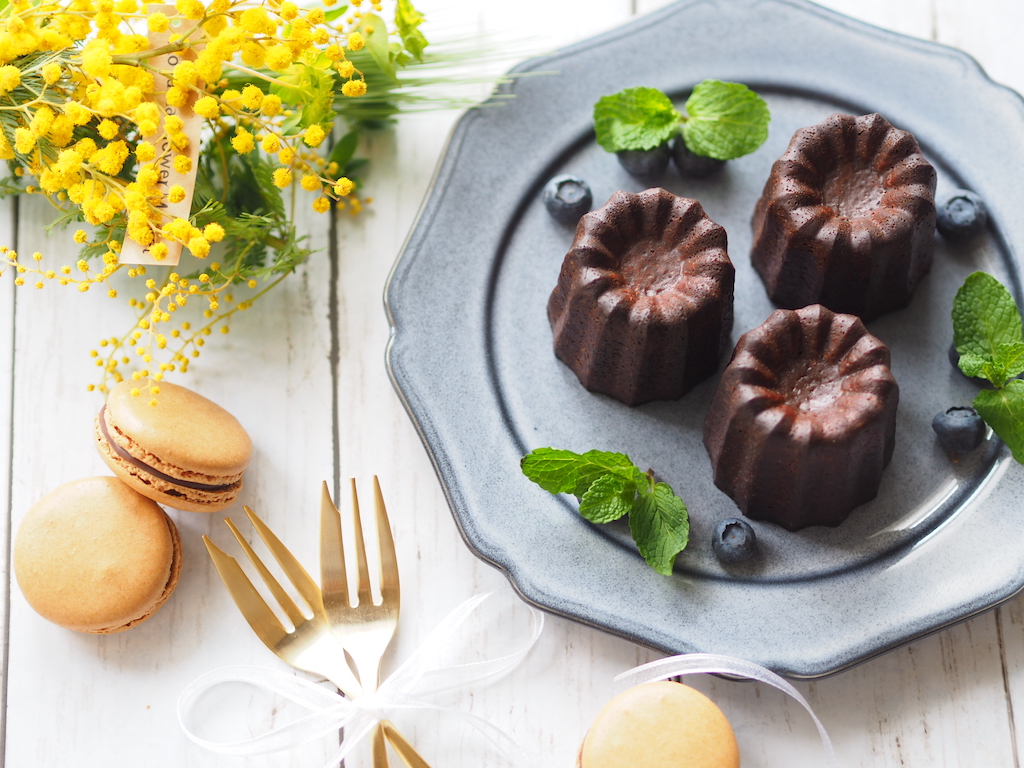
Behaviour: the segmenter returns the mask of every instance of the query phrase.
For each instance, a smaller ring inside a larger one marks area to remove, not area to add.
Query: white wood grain
[[[14,356],[14,319],[15,273],[9,269],[0,280],[0,577],[0,637],[4,638],[0,646],[4,651],[0,664],[0,682],[3,686],[0,696],[3,700],[3,713],[0,717],[0,744],[2,746],[5,727],[7,679],[7,653],[9,590],[8,553],[10,536],[9,523],[11,516],[10,504],[11,428],[13,413],[11,396]],[[12,200],[5,200],[0,203],[0,244],[12,242],[15,206]],[[0,745],[0,759],[4,751]]]

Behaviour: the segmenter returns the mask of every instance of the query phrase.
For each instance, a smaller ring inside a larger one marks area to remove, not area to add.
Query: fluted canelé
[[[890,357],[887,346],[868,332],[859,317],[834,313],[819,304],[796,310],[777,310],[762,324],[742,336],[716,390],[704,426],[704,441],[712,462],[715,485],[729,495],[749,518],[773,521],[792,531],[811,525],[839,525],[855,507],[876,497],[884,468],[892,457],[899,389],[889,367]]]
[[[733,318],[734,269],[728,255],[725,229],[711,221],[697,200],[678,197],[662,189],[650,189],[638,194],[617,191],[602,208],[582,216],[548,305],[556,356],[572,369],[586,389],[611,396],[629,405],[678,398],[717,370],[723,349],[727,346]]]
[[[877,113],[861,117],[836,113],[818,125],[796,131],[785,153],[775,163],[753,216],[753,244],[751,257],[773,303],[794,309],[818,302],[838,312],[855,314],[867,321],[908,304],[918,282],[931,269],[935,223],[934,193],[937,173],[923,155],[914,135],[894,127]]]

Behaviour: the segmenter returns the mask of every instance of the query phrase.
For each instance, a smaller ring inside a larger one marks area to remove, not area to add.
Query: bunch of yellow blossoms
[[[332,133],[341,100],[363,96],[367,91],[365,71],[369,66],[395,81],[396,68],[421,55],[426,42],[417,28],[422,19],[409,0],[397,0],[393,31],[380,17],[380,0],[364,11],[362,0],[334,9],[335,0],[305,9],[288,0],[178,0],[172,5],[143,4],[136,0],[13,0],[0,10],[0,159],[8,162],[12,178],[0,183],[0,193],[42,193],[60,210],[60,222],[81,221],[93,228],[74,234],[84,253],[75,268],[43,269],[41,253],[25,263],[12,249],[0,248],[0,268],[14,267],[18,284],[71,283],[83,291],[122,270],[146,281],[146,298],[129,301],[137,314],[131,332],[102,342],[109,354],[94,353],[105,372],[101,388],[121,379],[129,346],[142,361],[133,376],[159,380],[166,371],[184,370],[214,325],[249,305],[303,261],[310,251],[303,249],[281,201],[281,191],[293,185],[313,194],[312,209],[323,214],[334,206],[360,210],[355,183],[346,175],[358,137],[348,134],[327,157],[317,151]],[[167,270],[157,279],[146,277],[146,267],[121,264],[128,253],[147,252],[150,269],[182,246],[197,259],[207,259],[218,242],[222,261],[184,275]],[[163,332],[173,313],[195,298],[205,299],[204,323],[194,330],[189,322]],[[270,282],[260,293],[225,310],[232,284],[255,288],[259,278]],[[168,347],[169,337],[182,342],[165,362],[157,362],[158,351]],[[255,192],[228,188],[234,178],[257,188]],[[88,263],[93,257],[103,259],[99,270]]]

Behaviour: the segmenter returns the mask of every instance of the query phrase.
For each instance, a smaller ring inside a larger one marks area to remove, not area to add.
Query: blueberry
[[[684,177],[699,178],[707,178],[719,171],[725,165],[725,161],[698,155],[688,149],[681,135],[674,139],[672,149],[672,158],[678,170]]]
[[[984,439],[986,430],[984,422],[974,409],[970,407],[952,407],[936,415],[932,422],[932,426],[938,437],[940,444],[948,451],[952,453],[968,453],[979,447]]]
[[[543,203],[552,217],[565,224],[576,225],[581,216],[590,211],[593,199],[591,189],[585,181],[577,177],[569,175],[560,175],[553,178],[548,182],[543,191]]]
[[[756,553],[756,538],[753,529],[746,521],[736,518],[727,518],[720,521],[715,529],[712,544],[715,553],[721,562],[729,564],[741,563],[750,559]]]
[[[661,175],[667,166],[671,152],[669,144],[667,142],[652,149],[646,150],[625,150],[616,153],[620,163],[625,170],[635,177],[642,179],[654,179]]]
[[[976,236],[985,228],[987,221],[987,210],[980,196],[968,190],[961,189],[955,191],[937,206],[937,227],[940,233],[948,239],[955,242],[964,242]]]

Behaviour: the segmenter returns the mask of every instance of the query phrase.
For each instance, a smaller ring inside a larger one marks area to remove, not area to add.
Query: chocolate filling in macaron
[[[162,382],[154,398],[131,394],[138,383],[123,382],[112,389],[96,420],[95,440],[102,458],[120,479],[140,493],[174,508],[197,512],[218,511],[233,503],[241,490],[243,473],[251,457],[253,443],[237,419],[218,405],[186,388]]]
[[[214,492],[230,490],[241,482],[228,484],[214,485],[189,481],[173,477],[163,473],[131,455],[128,451],[118,445],[116,441],[112,440],[108,431],[106,423],[106,405],[101,410],[97,421],[99,429],[110,448],[121,458],[140,470],[168,483],[195,490]]]

